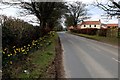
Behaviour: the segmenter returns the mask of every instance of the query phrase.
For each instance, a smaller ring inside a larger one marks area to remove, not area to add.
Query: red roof
[[[98,25],[102,22],[99,21],[83,21],[81,25]]]
[[[118,26],[118,24],[107,24],[107,27],[113,27]]]

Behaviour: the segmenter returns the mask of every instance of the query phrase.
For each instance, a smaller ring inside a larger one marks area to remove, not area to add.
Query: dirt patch
[[[63,51],[61,45],[60,38],[58,37],[56,41],[55,39],[56,43],[55,47],[56,55],[56,56],[54,60],[48,69],[48,71],[47,72],[50,78],[55,78],[55,80],[57,80],[60,79],[58,80],[63,79],[61,80],[65,79],[65,73],[63,65],[63,56],[62,58],[63,54]]]

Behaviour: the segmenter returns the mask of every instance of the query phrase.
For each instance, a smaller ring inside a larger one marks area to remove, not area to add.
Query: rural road
[[[118,78],[118,65],[120,62],[119,60],[118,62],[118,48],[114,46],[112,46],[108,44],[103,43],[93,40],[92,40],[77,36],[63,32],[60,32],[58,33],[62,44],[63,50],[63,59],[66,76],[66,78]]]

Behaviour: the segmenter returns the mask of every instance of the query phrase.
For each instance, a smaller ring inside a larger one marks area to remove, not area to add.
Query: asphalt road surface
[[[120,62],[119,60],[118,62],[118,48],[114,46],[100,42],[93,40],[81,37],[66,33],[62,32],[60,32],[58,33],[62,44],[63,50],[64,67],[65,68],[66,78],[118,78],[118,65]]]

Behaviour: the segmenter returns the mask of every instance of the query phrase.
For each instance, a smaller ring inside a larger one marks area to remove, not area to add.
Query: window
[[[96,25],[93,26],[96,27]]]
[[[83,26],[86,27],[86,25]]]
[[[90,26],[91,28],[91,25]]]

